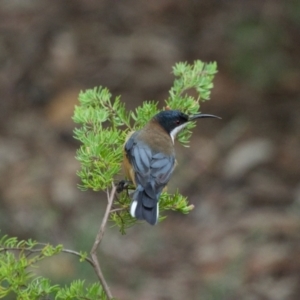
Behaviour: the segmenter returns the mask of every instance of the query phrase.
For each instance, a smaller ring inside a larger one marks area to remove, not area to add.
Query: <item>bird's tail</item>
[[[140,220],[144,220],[148,222],[149,224],[154,225],[157,223],[159,214],[158,197],[159,196],[152,193],[147,193],[147,190],[140,187],[138,187],[133,194],[133,199],[130,208],[130,212],[131,216],[136,218]]]

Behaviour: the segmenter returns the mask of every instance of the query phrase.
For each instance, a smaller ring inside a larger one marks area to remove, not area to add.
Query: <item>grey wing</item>
[[[168,182],[169,181],[174,168],[175,162],[175,157],[173,156],[169,156],[165,154],[161,153],[157,153],[152,156],[151,167],[151,176],[155,181],[155,183],[157,187],[161,187],[163,188]]]
[[[136,139],[137,132],[130,137],[130,138],[125,145],[125,150],[127,157],[133,168],[135,173],[135,179],[137,183],[142,185],[143,187],[149,181],[150,175],[150,167],[152,155],[150,148],[147,147],[142,143],[137,142]]]
[[[132,202],[130,208],[130,214],[138,219],[144,220],[153,225],[157,223],[159,212],[158,202],[161,192],[168,182],[174,168],[175,160],[174,156],[170,156],[152,151],[145,143],[137,139],[137,137],[134,133],[125,145],[126,155],[134,170],[135,176],[136,189],[132,196]]]
[[[174,168],[175,160],[174,156],[169,156],[165,154],[161,153],[155,153],[146,145],[142,142],[135,142],[135,133],[128,141],[125,146],[127,156],[133,167],[135,172],[135,178],[137,183],[144,187],[147,193],[150,197],[154,197],[153,193],[157,194],[161,192],[164,187],[168,182]]]

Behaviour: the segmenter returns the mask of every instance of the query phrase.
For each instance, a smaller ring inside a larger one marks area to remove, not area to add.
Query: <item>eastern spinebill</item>
[[[175,167],[175,154],[174,141],[177,134],[190,122],[200,118],[220,118],[214,115],[197,113],[189,116],[177,110],[166,110],[160,112],[153,117],[142,129],[131,134],[125,143],[124,148],[124,169],[127,177],[135,185],[135,190],[132,194],[132,201],[130,207],[130,215],[140,220],[144,220],[153,226],[157,223],[159,215],[159,199],[160,195],[170,179]]]

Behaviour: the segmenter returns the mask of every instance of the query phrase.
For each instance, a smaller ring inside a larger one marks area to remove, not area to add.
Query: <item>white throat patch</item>
[[[174,145],[174,141],[177,134],[186,126],[187,126],[188,122],[185,123],[173,129],[170,133],[171,138],[173,142]]]

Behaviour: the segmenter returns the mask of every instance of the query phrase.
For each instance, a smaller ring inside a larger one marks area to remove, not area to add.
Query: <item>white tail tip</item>
[[[138,202],[134,200],[131,204],[130,209],[130,213],[132,217],[136,217],[135,214],[136,209]]]

